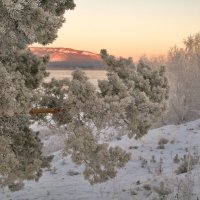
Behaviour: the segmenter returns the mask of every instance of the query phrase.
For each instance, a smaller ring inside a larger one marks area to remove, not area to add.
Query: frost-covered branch
[[[133,137],[139,138],[146,134],[153,123],[158,119],[165,109],[165,103],[168,97],[168,82],[165,76],[165,68],[161,67],[158,71],[141,62],[136,67],[133,63],[131,59],[117,58],[113,56],[109,56],[104,49],[101,56],[108,66],[108,70],[107,79],[99,81],[99,88],[95,88],[82,71],[78,70],[74,71],[71,80],[67,79],[61,81],[53,79],[51,82],[43,84],[43,95],[39,104],[40,106],[52,109],[60,106],[63,111],[51,116],[57,126],[61,126],[65,128],[67,132],[65,151],[67,155],[71,155],[73,161],[77,164],[85,164],[84,176],[92,183],[101,182],[116,176],[117,169],[122,167],[130,160],[130,155],[119,147],[112,148],[107,144],[97,140],[96,134],[94,130],[100,131],[106,135],[105,128],[110,127],[118,128],[124,131],[124,135],[127,134],[130,138]]]
[[[40,98],[37,89],[47,75],[46,68],[48,61],[48,57],[40,58],[32,54],[28,47],[33,43],[47,44],[53,42],[57,35],[58,30],[62,25],[64,21],[64,14],[65,10],[72,10],[75,6],[73,0],[53,0],[49,1],[43,0],[0,0],[0,131],[0,186],[8,186],[13,191],[23,188],[23,180],[37,180],[41,175],[41,168],[48,166],[51,159],[42,155],[42,144],[39,139],[38,134],[29,129],[30,121],[29,112],[34,106]]]

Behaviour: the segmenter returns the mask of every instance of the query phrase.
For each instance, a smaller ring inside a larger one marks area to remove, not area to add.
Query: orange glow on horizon
[[[175,45],[179,47],[183,46],[183,39],[200,31],[199,23],[200,19],[200,14],[199,10],[200,4],[199,0],[188,1],[176,0],[161,1],[149,0],[145,0],[135,1],[131,0],[121,1],[112,0],[108,1],[104,0],[100,1],[80,0],[75,0],[77,6],[73,11],[65,12],[66,22],[58,33],[58,37],[54,42],[46,47],[59,47],[70,48],[78,50],[89,51],[98,54],[101,49],[107,49],[109,54],[111,54],[117,57],[131,57],[135,60],[138,60],[141,56],[145,55],[148,57],[161,56],[159,55],[167,56],[169,49]]]

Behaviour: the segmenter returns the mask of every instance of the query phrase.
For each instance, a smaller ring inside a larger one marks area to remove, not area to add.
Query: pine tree
[[[71,155],[72,160],[77,164],[85,164],[84,176],[91,184],[105,181],[116,176],[117,169],[122,167],[130,160],[130,154],[118,146],[114,148],[105,143],[100,142],[98,133],[108,134],[104,130],[109,127],[122,130],[123,134],[131,137],[139,138],[146,134],[151,126],[160,116],[166,108],[165,102],[168,97],[168,82],[165,76],[165,68],[161,67],[158,71],[153,69],[141,61],[137,66],[133,64],[132,59],[116,58],[107,54],[106,50],[102,50],[101,54],[102,58],[107,65],[108,74],[106,80],[99,81],[98,89],[95,88],[82,71],[78,70],[74,71],[72,75],[72,80],[64,79],[60,81],[53,79],[51,82],[43,83],[43,94],[39,104],[41,107],[54,108],[60,108],[61,112],[52,116],[53,122],[59,127],[61,126],[67,133],[64,151],[66,155]],[[45,122],[45,116],[41,116],[41,120]]]
[[[41,44],[47,44],[52,42],[57,36],[57,32],[64,22],[64,12],[75,7],[73,0],[32,0],[28,1],[24,0],[0,0],[0,186],[9,186],[10,190],[14,191],[23,188],[23,180],[28,179],[38,180],[41,175],[41,168],[48,166],[52,157],[44,157],[41,150],[42,144],[39,139],[38,134],[29,128],[30,120],[29,112],[38,99],[38,93],[37,89],[41,83],[43,79],[47,74],[45,70],[48,61],[48,57],[39,58],[32,54],[27,45],[37,42]]]
[[[28,45],[37,42],[44,45],[50,43],[56,38],[58,29],[64,21],[63,15],[65,10],[73,9],[75,5],[73,0],[32,0],[28,1],[22,0],[0,0],[0,117],[0,185],[7,186],[13,191],[23,188],[23,180],[30,179],[38,180],[41,175],[41,169],[49,164],[51,157],[44,157],[41,150],[42,146],[37,133],[33,132],[29,127],[30,123],[30,119],[40,120],[47,124],[47,118],[45,113],[38,116],[31,117],[28,113],[40,113],[32,110],[35,105],[52,112],[51,116],[55,126],[63,128],[66,132],[66,138],[64,150],[65,155],[71,155],[72,160],[77,164],[85,164],[84,177],[92,184],[105,181],[116,176],[118,169],[123,167],[127,163],[130,158],[130,154],[118,146],[112,147],[107,143],[99,142],[99,133],[107,134],[103,131],[108,127],[122,130],[124,135],[139,138],[146,134],[152,124],[160,115],[165,109],[165,101],[168,96],[168,85],[163,66],[159,70],[155,70],[141,61],[137,66],[133,64],[132,59],[116,58],[107,54],[106,50],[102,50],[101,54],[102,58],[107,65],[108,74],[106,80],[99,81],[98,89],[93,86],[83,72],[79,70],[74,71],[72,80],[66,79],[59,81],[54,79],[48,83],[42,83],[43,78],[47,75],[45,68],[48,61],[47,57],[38,58],[29,51]]]

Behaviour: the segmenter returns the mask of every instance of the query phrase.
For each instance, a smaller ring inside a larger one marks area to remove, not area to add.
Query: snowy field
[[[63,159],[61,150],[64,144],[64,134],[55,132],[46,128],[36,125],[32,126],[33,130],[40,130],[40,137],[44,145],[43,151],[45,155],[54,155],[51,169],[45,169],[42,176],[38,182],[30,181],[25,183],[25,187],[21,190],[17,192],[10,192],[5,188],[0,190],[0,200],[141,200],[145,199],[150,200],[200,200],[200,119],[195,121],[180,125],[171,125],[152,130],[140,140],[129,139],[125,136],[112,141],[111,146],[119,145],[128,151],[132,153],[132,158],[126,166],[119,171],[116,178],[104,183],[91,186],[84,178],[82,174],[83,166],[78,166],[73,163],[69,157]],[[97,79],[104,79],[106,75],[106,71],[98,71],[89,70],[85,71],[91,82],[97,85]],[[47,81],[51,78],[61,79],[65,77],[71,77],[71,70],[62,71],[60,70],[51,70]]]
[[[104,183],[91,186],[82,176],[82,166],[76,166],[69,158],[62,158],[61,153],[61,149],[63,145],[63,134],[57,134],[39,126],[33,126],[33,129],[41,130],[41,137],[44,142],[44,154],[55,154],[51,170],[45,170],[39,182],[26,182],[24,189],[13,193],[5,189],[0,190],[0,199],[3,200],[113,200],[141,200],[145,199],[152,200],[168,199],[173,200],[177,199],[184,200],[195,200],[200,199],[200,165],[199,161],[200,155],[200,120],[196,120],[182,125],[171,125],[152,130],[140,140],[129,139],[124,136],[120,139],[113,141],[112,145],[119,145],[132,153],[132,158],[128,164],[124,168],[120,170],[116,178]]]

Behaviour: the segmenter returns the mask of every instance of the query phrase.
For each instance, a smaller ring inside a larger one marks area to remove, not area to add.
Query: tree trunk
[[[33,115],[42,114],[54,114],[63,112],[63,109],[57,108],[32,108],[29,113],[29,114]]]

